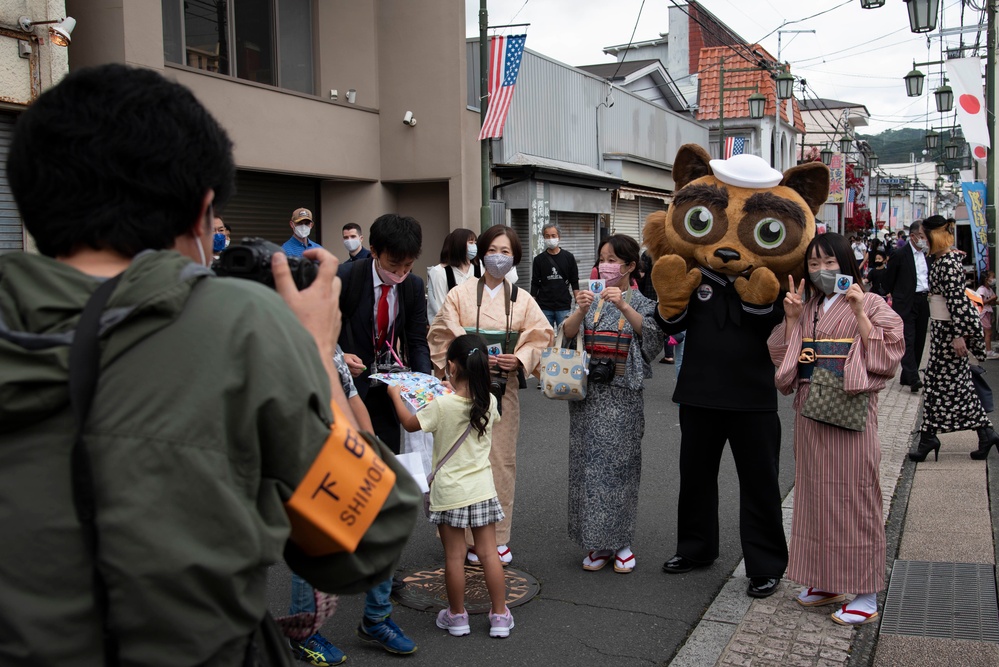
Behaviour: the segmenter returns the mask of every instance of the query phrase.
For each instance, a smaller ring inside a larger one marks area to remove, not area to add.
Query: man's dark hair
[[[915,232],[917,233],[923,231],[924,227],[922,221],[915,221],[911,223],[908,229],[909,235]]]
[[[522,258],[522,249],[518,234],[513,228],[500,224],[496,224],[489,228],[478,237],[477,245],[479,258],[484,257],[489,247],[498,236],[504,235],[509,239],[511,246],[513,260],[515,266],[519,264]]]
[[[441,263],[445,264],[452,267],[458,266],[459,267],[469,262],[467,255],[467,245],[475,241],[475,233],[471,230],[464,228],[459,228],[450,232],[443,243],[441,255]]]
[[[223,129],[188,89],[151,70],[113,64],[71,72],[61,83],[41,95],[18,120],[7,163],[8,178],[24,222],[44,256],[64,256],[79,248],[111,249],[129,258],[146,249],[172,248],[176,237],[188,232],[198,216],[204,195],[210,188],[215,191],[214,206],[222,208],[232,192],[235,171],[231,142]]]
[[[352,222],[346,224],[342,227],[342,231],[356,230],[359,236],[362,235],[362,230],[359,224]]]
[[[228,222],[224,221],[222,222],[223,226],[226,230],[230,232],[230,235],[232,232],[232,227]]]
[[[412,217],[393,214],[386,214],[377,218],[371,225],[369,236],[369,246],[377,255],[385,254],[396,260],[414,259],[419,257],[422,249],[422,231],[419,222]]]
[[[848,240],[840,234],[830,232],[823,234],[816,235],[807,247],[805,255],[803,274],[808,277],[808,259],[814,255],[818,255],[817,249],[821,249],[822,255],[835,257],[839,265],[839,273],[851,275],[854,283],[863,286],[863,281],[852,248]],[[805,280],[805,298],[809,300],[816,291],[810,280]]]

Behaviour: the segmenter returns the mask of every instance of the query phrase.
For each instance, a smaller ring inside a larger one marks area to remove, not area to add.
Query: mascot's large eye
[[[708,234],[711,230],[713,223],[713,216],[708,208],[701,206],[694,206],[686,214],[684,218],[684,226],[686,231],[694,237],[702,237]]]
[[[754,232],[755,241],[764,249],[773,249],[781,245],[787,236],[785,225],[780,221],[773,218],[765,218],[757,223]]]

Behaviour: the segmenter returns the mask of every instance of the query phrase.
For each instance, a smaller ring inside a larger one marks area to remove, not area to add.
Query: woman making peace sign
[[[795,496],[787,577],[806,585],[796,600],[805,607],[843,602],[849,592],[857,596],[831,615],[834,622],[853,626],[877,620],[876,593],[884,588],[885,540],[879,480],[880,446],[877,430],[878,393],[893,376],[904,352],[903,323],[880,296],[863,292],[858,268],[846,238],[832,233],[817,236],[806,249],[806,275],[796,288],[789,275],[789,292],[784,300],[785,320],[772,332],[768,344],[776,368],[776,386],[784,395],[795,391]],[[815,421],[802,415],[802,408],[809,396],[812,372],[824,368],[842,379],[847,394],[869,394],[865,429],[859,432]],[[836,293],[837,273],[852,276],[853,283],[845,293]]]

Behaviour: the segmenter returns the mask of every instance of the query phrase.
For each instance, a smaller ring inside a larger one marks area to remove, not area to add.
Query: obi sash
[[[519,338],[519,332],[513,331],[508,334],[506,331],[494,330],[478,330],[474,327],[464,327],[467,334],[479,334],[485,341],[487,346],[494,345],[499,345],[504,348],[505,353],[512,354],[516,348]],[[509,350],[506,346],[509,340]]]
[[[839,377],[844,376],[845,363],[854,339],[821,339],[803,338],[801,351],[798,362],[798,378],[805,380],[810,380],[815,367],[824,368]]]

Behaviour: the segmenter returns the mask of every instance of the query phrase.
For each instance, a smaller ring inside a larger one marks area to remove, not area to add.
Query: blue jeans
[[[570,314],[570,310],[541,310],[553,328],[557,330],[562,321]]]
[[[375,586],[367,591],[364,609],[364,618],[371,623],[379,623],[390,615],[392,611],[391,595],[392,579],[390,578],[384,582]],[[297,574],[292,573],[292,585],[290,615],[306,612],[315,612],[315,603],[313,587]]]

